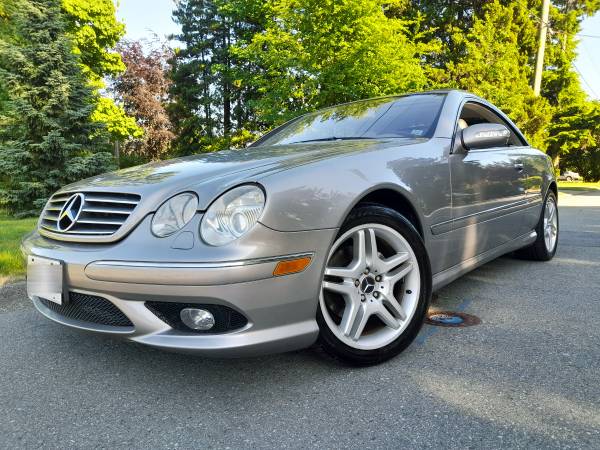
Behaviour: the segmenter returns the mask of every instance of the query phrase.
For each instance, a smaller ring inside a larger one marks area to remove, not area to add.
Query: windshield
[[[344,139],[417,138],[430,138],[433,134],[445,95],[441,94],[420,94],[401,97],[374,99],[356,102],[329,108],[305,115],[283,125],[256,142],[259,146],[293,144],[298,143]]]

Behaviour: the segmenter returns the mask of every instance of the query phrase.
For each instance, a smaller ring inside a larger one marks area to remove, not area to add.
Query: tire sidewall
[[[417,259],[420,272],[420,294],[416,310],[409,324],[402,334],[393,341],[385,346],[375,350],[362,350],[351,347],[339,340],[328,326],[323,315],[320,301],[317,311],[317,321],[320,330],[319,339],[326,350],[341,359],[352,364],[361,365],[376,364],[392,357],[404,350],[416,337],[422,325],[427,312],[431,295],[431,271],[429,259],[423,242],[419,234],[406,218],[390,208],[372,205],[366,205],[358,208],[350,214],[339,231],[332,245],[347,231],[359,225],[372,224],[378,224],[388,226],[401,234],[407,241],[413,250]]]

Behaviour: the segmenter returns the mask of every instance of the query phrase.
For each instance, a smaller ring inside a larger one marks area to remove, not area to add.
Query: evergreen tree
[[[264,15],[261,0],[237,0],[229,1],[181,0],[173,14],[175,22],[181,26],[182,32],[175,38],[185,45],[176,51],[171,61],[172,67],[171,77],[173,81],[170,91],[172,102],[169,106],[171,121],[176,127],[175,153],[180,155],[220,149],[232,145],[240,145],[252,137],[247,129],[252,129],[253,114],[249,106],[256,93],[252,85],[246,82],[253,74],[254,67],[246,61],[241,60],[233,51],[234,45],[242,45],[263,27]]]
[[[479,95],[500,107],[522,130],[534,146],[545,150],[548,128],[553,111],[546,99],[542,97],[535,97],[531,85],[532,71],[529,62],[529,55],[521,50],[520,35],[522,29],[522,12],[516,4],[503,5],[496,0],[482,7],[480,17],[474,17],[472,27],[466,34],[454,34],[452,40],[464,55],[455,61],[449,61],[446,66],[447,85],[464,89]]]
[[[585,154],[588,159],[593,152],[597,126],[589,119],[597,116],[597,104],[589,101],[581,86],[580,79],[573,67],[576,56],[577,34],[580,30],[580,22],[587,15],[594,14],[600,7],[600,0],[560,0],[553,2],[550,12],[550,30],[548,50],[545,56],[545,69],[543,73],[542,95],[547,98],[554,107],[554,113],[549,128],[548,153],[553,159],[556,168],[560,166],[561,157],[567,156],[573,151],[574,157],[568,158],[571,168],[581,170],[589,179],[594,170],[574,165],[574,159]],[[600,171],[594,177],[600,177]]]
[[[564,155],[562,164],[560,165],[567,169],[573,169],[580,173],[586,181],[600,181],[600,101],[586,101],[584,110],[570,116],[570,121],[563,120],[563,128],[555,130],[557,137],[565,143],[569,141],[579,142],[579,145],[571,147]],[[577,134],[572,139],[568,134]]]
[[[4,41],[0,43],[0,77],[9,94],[10,114],[0,144],[0,177],[3,187],[1,201],[10,211],[22,214],[36,214],[53,191],[70,182],[108,170],[112,161],[111,153],[102,152],[101,138],[105,136],[90,120],[95,100],[65,31],[65,25],[58,0],[28,0],[22,3],[11,19],[17,31],[17,38],[12,42]],[[89,140],[92,135],[96,136],[96,143]]]

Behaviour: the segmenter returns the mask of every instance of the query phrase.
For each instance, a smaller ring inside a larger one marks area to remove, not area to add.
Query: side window
[[[508,124],[505,120],[493,111],[478,103],[472,102],[467,102],[464,105],[457,123],[457,130],[463,129],[474,124],[485,123],[496,123],[505,125],[511,132],[511,137],[508,146],[523,146],[527,145],[514,131],[512,126]]]

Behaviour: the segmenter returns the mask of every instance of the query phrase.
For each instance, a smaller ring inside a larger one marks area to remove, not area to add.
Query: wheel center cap
[[[365,294],[369,294],[373,292],[375,288],[375,280],[372,276],[368,276],[363,278],[361,282],[360,287],[361,292]]]

